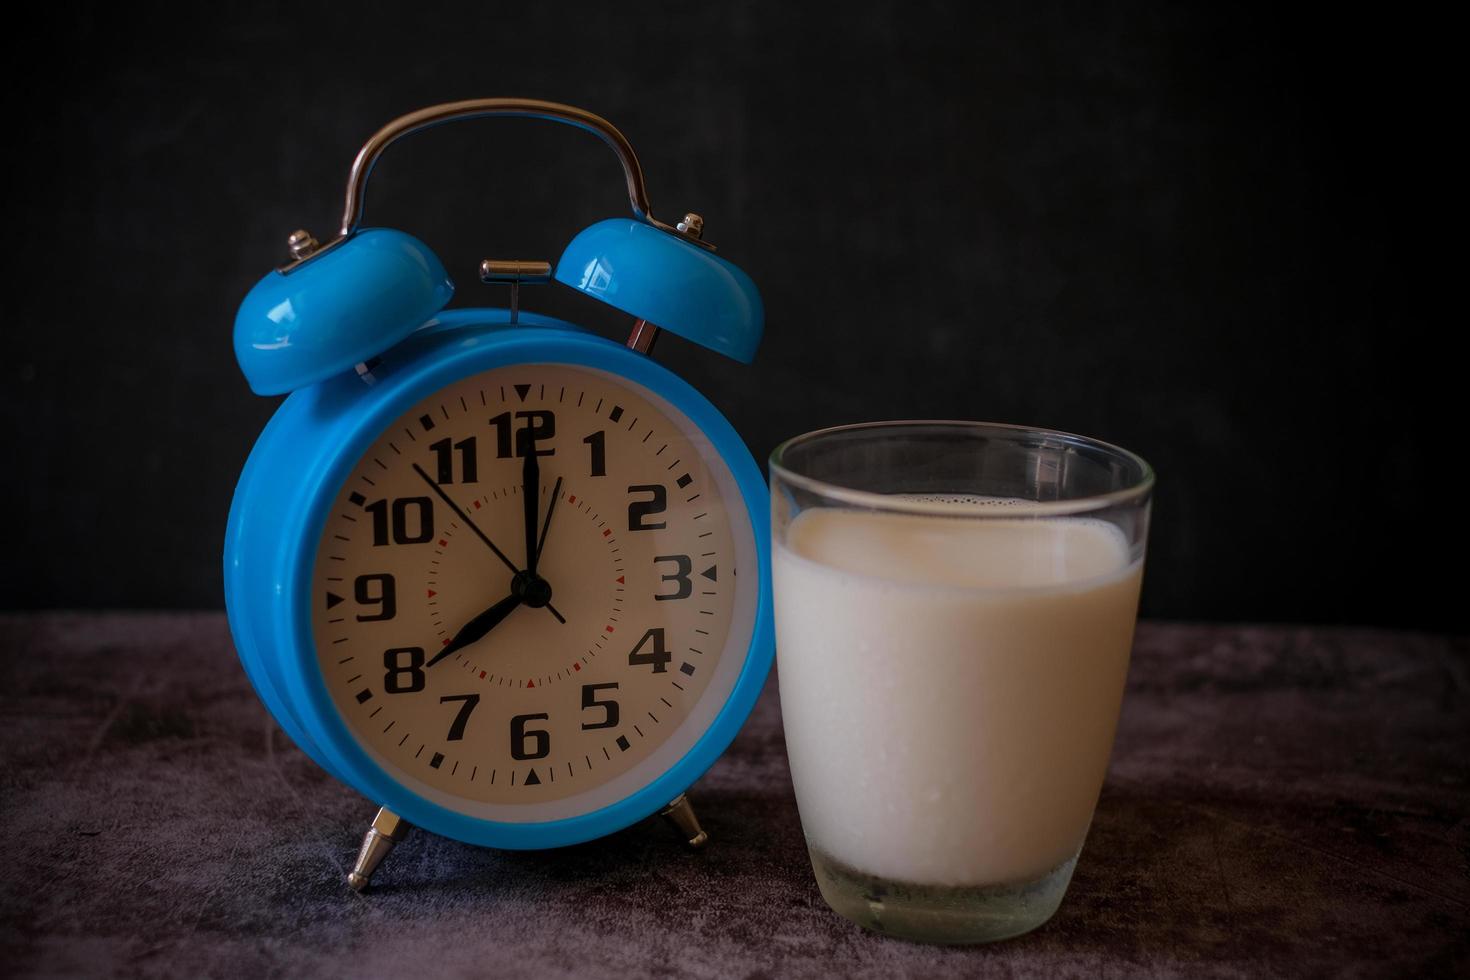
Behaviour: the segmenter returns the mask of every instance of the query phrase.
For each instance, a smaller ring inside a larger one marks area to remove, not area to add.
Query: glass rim
[[[796,435],[781,442],[769,453],[768,462],[772,477],[835,500],[875,510],[953,517],[1013,518],[1083,514],[1136,502],[1148,496],[1155,484],[1155,472],[1152,466],[1138,454],[1103,440],[1055,429],[1017,424],[953,419],[912,419],[862,422],[827,427]],[[1139,478],[1127,486],[1104,493],[1053,501],[1026,501],[1024,507],[958,511],[952,503],[907,499],[888,494],[849,487],[795,472],[784,465],[783,458],[793,447],[840,433],[911,426],[933,426],[972,430],[997,430],[1010,435],[1028,434],[1054,438],[1113,455],[1137,466]]]

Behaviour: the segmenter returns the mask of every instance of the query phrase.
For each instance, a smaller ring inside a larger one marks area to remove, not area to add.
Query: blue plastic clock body
[[[325,770],[415,825],[471,843],[506,848],[545,848],[584,841],[612,833],[657,811],[698,779],[730,743],[756,701],[771,666],[774,651],[769,575],[768,490],[746,446],[721,413],[689,384],[647,357],[561,321],[524,312],[513,326],[506,311],[481,309],[443,312],[393,345],[374,368],[371,386],[348,369],[294,390],[269,422],[246,463],[230,511],[225,544],[225,590],[230,623],[242,663],[259,696],[290,737]],[[332,502],[363,452],[400,414],[431,393],[469,375],[509,364],[556,363],[600,369],[642,386],[680,411],[702,431],[732,473],[740,495],[727,506],[745,508],[761,570],[752,642],[732,692],[707,731],[684,756],[636,793],[592,813],[541,823],[502,823],[469,817],[437,805],[403,787],[364,753],[335,708],[320,672],[312,636],[310,582],[319,542]],[[562,262],[577,276],[592,266]]]

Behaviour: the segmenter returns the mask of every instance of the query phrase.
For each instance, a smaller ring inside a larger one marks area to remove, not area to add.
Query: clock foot
[[[681,794],[659,813],[671,822],[690,847],[696,849],[701,848],[708,842],[708,834],[703,830],[686,794]]]
[[[378,812],[364,839],[352,871],[347,878],[348,884],[356,891],[361,892],[367,887],[373,874],[397,842],[405,837],[412,826],[384,806]]]

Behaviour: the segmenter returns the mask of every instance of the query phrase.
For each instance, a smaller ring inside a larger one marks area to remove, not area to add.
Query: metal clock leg
[[[701,848],[708,842],[708,834],[703,830],[686,794],[681,794],[659,813],[669,820],[692,848]]]
[[[410,824],[383,806],[378,812],[364,839],[352,871],[347,878],[348,883],[354,890],[361,892],[367,887],[373,874],[397,842],[401,841],[412,828]]]

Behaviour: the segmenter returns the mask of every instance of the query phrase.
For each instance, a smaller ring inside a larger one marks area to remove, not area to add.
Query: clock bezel
[[[721,413],[700,392],[654,360],[566,323],[521,313],[521,322],[510,329],[506,310],[449,310],[384,357],[372,388],[349,376],[291,395],[263,434],[240,481],[226,542],[226,592],[241,659],[268,708],[309,755],[335,776],[417,826],[475,844],[514,849],[552,848],[605,836],[656,812],[698,779],[728,747],[760,695],[774,655],[769,576],[769,491],[748,449]],[[517,363],[553,362],[603,371],[643,387],[683,414],[706,438],[730,471],[740,500],[726,500],[726,507],[744,506],[760,571],[751,640],[732,690],[711,723],[683,756],[642,788],[616,802],[586,814],[542,822],[509,823],[468,816],[428,800],[403,785],[368,756],[339,713],[322,675],[313,638],[311,592],[319,541],[333,502],[361,455],[394,420],[424,397],[467,376]],[[286,493],[291,486],[300,502],[278,526],[280,548],[270,574],[260,575],[261,554],[248,561],[238,559],[262,544],[250,541],[250,497]]]

